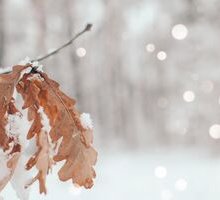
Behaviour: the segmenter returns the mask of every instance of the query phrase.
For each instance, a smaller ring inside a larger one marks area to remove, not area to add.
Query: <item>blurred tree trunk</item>
[[[81,69],[80,66],[80,61],[78,57],[76,56],[75,51],[74,44],[71,48],[70,46],[70,55],[71,69],[70,73],[72,74],[73,78],[73,80],[72,85],[74,86],[75,96],[75,97],[80,104],[79,107],[82,106],[83,106],[84,102],[83,103],[84,98],[82,98],[82,94],[83,90],[82,85],[82,78],[83,74]],[[71,11],[73,11],[73,7],[75,3],[75,1],[71,0],[67,0],[66,3],[66,10],[65,14],[67,25],[67,34],[69,38],[72,38],[74,30],[74,24],[75,13]]]
[[[0,64],[1,68],[3,64],[4,48],[4,1],[2,0],[0,0]]]
[[[36,40],[36,47],[35,49],[37,54],[44,53],[46,50],[46,46],[45,42],[47,26],[46,25],[47,18],[45,8],[46,10],[46,6],[45,1],[41,0],[34,0],[32,1],[36,20],[36,22],[38,29],[38,34]]]

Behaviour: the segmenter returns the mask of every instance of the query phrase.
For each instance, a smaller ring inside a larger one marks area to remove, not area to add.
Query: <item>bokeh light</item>
[[[82,58],[83,57],[86,55],[86,49],[82,47],[78,48],[77,48],[76,52],[77,56]]]
[[[220,139],[220,125],[219,124],[215,124],[211,126],[209,130],[209,134],[211,138],[216,139]]]
[[[154,52],[155,50],[155,45],[151,43],[149,44],[147,44],[146,47],[146,51],[150,52]]]
[[[182,24],[178,24],[174,26],[173,25],[172,31],[172,35],[174,39],[178,40],[182,40],[186,38],[188,34],[188,30],[186,26]]]
[[[166,52],[162,51],[159,51],[157,55],[158,60],[163,61],[167,58],[167,56]]]
[[[193,102],[195,99],[195,93],[193,91],[187,90],[189,91],[185,91],[183,95],[183,97],[184,101],[189,102]]]

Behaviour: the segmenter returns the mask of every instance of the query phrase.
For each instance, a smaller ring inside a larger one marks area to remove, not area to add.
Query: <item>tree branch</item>
[[[70,45],[78,38],[86,32],[90,31],[92,27],[92,24],[87,24],[85,28],[74,36],[68,41],[53,51],[43,56],[38,58],[31,61],[32,63],[36,61],[39,62],[44,60],[52,56],[57,54],[63,49],[69,46]],[[11,69],[2,69],[2,73],[1,71],[0,74],[6,74],[11,72]]]
[[[66,47],[72,44],[75,40],[86,32],[91,30],[92,26],[92,24],[87,24],[85,28],[82,31],[78,33],[72,38],[67,42],[58,48],[48,54],[45,55],[41,57],[34,60],[33,59],[33,63],[35,61],[41,62],[40,61],[47,59],[47,58],[56,54],[60,52],[58,51],[60,51]]]

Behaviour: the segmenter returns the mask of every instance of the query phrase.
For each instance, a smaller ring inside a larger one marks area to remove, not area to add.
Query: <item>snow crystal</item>
[[[22,113],[17,113],[13,115],[8,115],[8,124],[6,126],[6,132],[8,135],[15,136],[15,138],[17,138],[22,147],[22,151],[24,147],[25,148],[28,143],[27,144],[26,135],[22,133],[24,133],[28,130],[29,130],[31,124],[30,123],[25,116],[27,116],[27,112],[26,110],[22,110]],[[17,108],[20,110],[22,109]]]
[[[32,64],[33,67],[38,67],[39,66],[39,62],[38,61],[34,61]]]
[[[8,157],[5,152],[4,153],[2,149],[0,149],[0,181],[4,179],[5,177],[9,176],[10,172],[10,170],[7,166]]]
[[[82,113],[80,116],[80,120],[82,125],[85,129],[93,129],[93,124],[91,119],[90,114],[86,113]]]
[[[42,126],[43,124],[42,130],[49,133],[51,128],[50,125],[49,120],[47,116],[44,112],[43,108],[41,106],[38,110],[38,112],[41,116],[41,120]]]
[[[43,73],[43,68],[42,70],[43,66],[44,65],[42,65],[37,61],[33,61],[33,63],[29,57],[25,57],[25,59],[19,62],[19,66],[20,65],[32,64],[32,66],[37,68],[38,71],[42,71]]]
[[[18,94],[17,90],[14,90],[13,94],[13,98],[16,99]]]
[[[43,72],[43,65],[38,65],[38,66],[37,70]]]
[[[43,65],[41,64],[37,61],[32,62],[30,58],[28,57],[24,57],[26,58],[22,60],[17,64],[22,65],[32,64],[32,66],[37,68],[37,70],[43,72]],[[4,68],[0,68],[0,74],[2,74],[7,73],[12,71],[12,67],[6,67]],[[25,73],[29,73],[30,72],[32,68],[30,67],[22,71],[21,75],[19,79],[22,78]]]
[[[18,113],[15,115],[9,115],[8,118],[8,125],[7,123],[6,128],[7,134],[9,134],[13,136],[17,136],[15,137],[19,139],[18,140],[22,147],[22,150],[26,147],[28,143],[27,144],[26,135],[22,133],[28,132],[26,131],[29,130],[31,124],[30,123],[26,117],[23,116],[27,116],[27,110],[21,110],[19,107],[18,109],[23,113]]]
[[[32,64],[32,66],[37,68],[37,70],[43,72],[43,65],[41,65],[38,61],[34,61]]]
[[[31,63],[31,59],[27,56],[26,55],[25,59],[20,61],[19,64],[19,65],[23,65],[30,64]]]
[[[44,131],[48,133],[50,132],[51,128],[49,119],[45,113],[44,112],[43,108],[41,106],[38,110],[38,114],[39,112],[41,116],[41,121],[43,128],[42,126],[42,131]],[[57,143],[58,144],[53,143],[50,137],[48,137],[48,141],[50,145],[50,151],[49,149],[51,157],[54,157],[52,156],[56,155],[57,152],[62,140],[62,138],[59,139]]]
[[[34,153],[35,155],[35,153],[38,149],[36,144],[36,140],[37,139],[34,138],[30,139],[28,144],[26,145],[27,147],[25,149],[25,155],[28,156],[32,156]]]
[[[8,124],[6,126],[6,131],[7,133],[12,135],[19,136],[20,132],[19,128],[20,126],[20,122],[21,116],[19,114],[16,114],[12,115],[8,115]]]

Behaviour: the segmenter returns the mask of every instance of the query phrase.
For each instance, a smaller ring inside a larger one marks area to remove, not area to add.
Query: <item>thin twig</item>
[[[67,42],[58,48],[51,52],[41,57],[34,60],[32,61],[37,61],[39,62],[46,59],[51,56],[56,54],[60,52],[58,51],[60,51],[66,47],[72,44],[75,40],[86,32],[91,30],[92,26],[92,24],[87,24],[85,28],[85,29],[78,33],[72,38]]]
[[[37,61],[39,62],[44,60],[56,54],[57,54],[63,49],[72,44],[75,40],[86,32],[91,30],[92,26],[92,24],[87,24],[85,28],[82,31],[78,33],[67,42],[66,43],[62,45],[58,48],[51,52],[43,56],[38,58],[31,61],[31,63]],[[0,73],[1,74],[6,74],[11,72],[11,69],[8,69],[4,70],[1,72]]]

